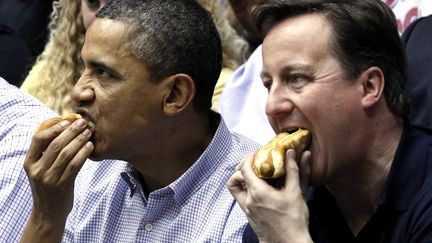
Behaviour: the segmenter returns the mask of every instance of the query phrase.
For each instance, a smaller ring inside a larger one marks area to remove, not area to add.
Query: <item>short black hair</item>
[[[406,80],[406,56],[404,46],[400,38],[395,17],[390,7],[380,0],[270,0],[256,8],[253,14],[257,27],[264,33],[277,23],[287,18],[307,14],[317,13],[323,15],[332,26],[332,38],[329,43],[332,54],[343,67],[346,77],[353,79],[370,67],[377,66],[383,71],[385,79],[384,94],[386,101],[392,112],[401,117],[406,117],[408,110],[408,103],[404,88]]]
[[[196,88],[196,95],[193,102],[194,107],[200,112],[210,110],[214,88],[221,72],[222,64],[222,50],[220,37],[209,13],[194,0],[111,0],[98,12],[97,17],[115,20],[128,24],[132,29],[129,44],[130,51],[148,67],[152,80],[159,81],[171,75],[178,73],[184,73],[188,75],[194,80]]]

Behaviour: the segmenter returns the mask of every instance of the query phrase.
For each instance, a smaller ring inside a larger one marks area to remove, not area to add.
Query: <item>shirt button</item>
[[[153,227],[154,226],[150,223],[147,223],[145,226],[145,230],[150,232],[151,230],[152,232]]]

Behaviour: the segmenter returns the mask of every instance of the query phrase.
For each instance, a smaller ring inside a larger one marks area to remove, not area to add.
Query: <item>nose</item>
[[[71,98],[76,104],[81,105],[84,103],[92,102],[95,98],[95,95],[92,78],[87,77],[84,72],[83,74],[77,82],[73,88],[71,94]]]
[[[265,111],[271,125],[276,132],[278,125],[279,119],[285,116],[290,114],[294,108],[294,105],[291,99],[290,91],[283,86],[279,85],[275,82],[272,86],[268,95]]]

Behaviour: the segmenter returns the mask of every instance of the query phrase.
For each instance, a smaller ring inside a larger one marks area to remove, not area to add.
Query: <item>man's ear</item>
[[[365,109],[369,108],[375,105],[380,99],[383,94],[384,89],[385,81],[384,75],[381,69],[375,66],[369,68],[361,74],[363,88],[362,107]]]
[[[174,74],[176,75],[169,76],[166,81],[168,89],[167,95],[165,97],[163,107],[165,114],[170,115],[168,116],[173,116],[187,108],[191,103],[196,93],[196,89],[194,81],[189,75],[183,74]]]

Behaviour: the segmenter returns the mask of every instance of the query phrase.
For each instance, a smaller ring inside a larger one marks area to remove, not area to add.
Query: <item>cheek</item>
[[[333,140],[341,135],[340,133],[343,131],[343,124],[344,124],[348,114],[344,106],[339,103],[335,102],[331,99],[326,99],[328,100],[323,100],[316,106],[311,107],[308,111],[310,113],[306,115],[313,128],[313,129],[316,134],[320,146],[326,145],[327,146],[334,142]]]
[[[106,98],[102,104],[100,104],[99,109],[101,115],[101,119],[103,123],[101,128],[103,129],[105,139],[111,143],[116,143],[121,140],[126,136],[127,137],[129,132],[134,130],[134,126],[137,115],[146,107],[138,104],[134,99],[130,99],[130,96],[124,95],[120,95],[112,94],[110,98]]]
[[[94,139],[95,145],[95,152],[104,158],[110,158],[115,155],[117,148],[121,146],[125,142],[121,140],[124,139],[126,128],[123,124],[126,122],[121,120],[115,115],[117,112],[111,112],[107,114],[104,114],[99,118],[95,135]]]

